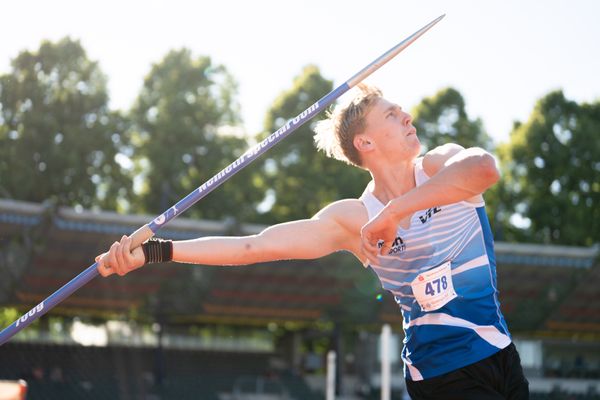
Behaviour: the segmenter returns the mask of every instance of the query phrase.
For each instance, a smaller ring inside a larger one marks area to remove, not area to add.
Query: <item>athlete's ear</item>
[[[370,139],[367,135],[361,134],[354,136],[353,143],[356,149],[360,152],[366,152],[370,151],[374,149],[374,144],[371,138]]]

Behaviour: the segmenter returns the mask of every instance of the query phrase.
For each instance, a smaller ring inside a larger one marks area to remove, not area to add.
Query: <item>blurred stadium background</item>
[[[393,399],[402,399],[401,359],[402,328],[399,312],[391,297],[382,291],[374,276],[343,253],[318,260],[223,268],[176,265],[150,265],[125,277],[94,280],[0,348],[0,380],[26,380],[30,399],[324,399],[327,351],[336,350],[339,399],[378,399],[380,388],[379,357],[380,333],[384,324],[392,326]],[[152,67],[131,110],[109,110],[105,75],[77,41],[67,38],[57,42],[43,42],[38,50],[24,51],[13,60],[11,71],[0,76],[0,326],[4,328],[90,265],[93,258],[121,236],[134,231],[213,175],[251,145],[312,104],[333,86],[314,65],[305,67],[265,114],[264,131],[250,135],[241,129],[235,99],[235,81],[223,65],[214,65],[208,57],[195,57],[186,49],[172,51]],[[504,179],[485,195],[497,243],[498,280],[502,307],[530,380],[533,399],[600,400],[600,140],[600,103],[578,104],[557,90],[540,98],[527,121],[515,123],[508,143],[493,144],[481,120],[467,116],[464,98],[456,88],[443,88],[411,110],[425,149],[450,141],[469,146],[479,145],[497,154]],[[310,216],[328,201],[359,195],[369,176],[326,158],[313,149],[310,127],[305,127],[162,230],[158,236],[179,239],[210,235],[253,234],[269,224]]]

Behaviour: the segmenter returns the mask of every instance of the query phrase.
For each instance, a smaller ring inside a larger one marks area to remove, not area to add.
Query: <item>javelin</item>
[[[393,58],[427,31],[443,18],[445,14],[437,18],[390,49],[344,83],[323,97],[300,114],[289,121],[262,141],[249,149],[239,158],[149,223],[141,227],[131,235],[132,242],[131,247],[136,248],[153,236],[163,226],[190,207],[265,152],[331,104],[344,93],[359,83]],[[89,267],[42,302],[23,315],[0,333],[0,346],[20,331],[50,310],[73,293],[98,275],[96,262]]]

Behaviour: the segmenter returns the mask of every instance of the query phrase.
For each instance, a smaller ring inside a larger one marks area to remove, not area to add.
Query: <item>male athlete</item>
[[[385,99],[377,88],[360,85],[356,95],[348,104],[336,108],[327,119],[317,125],[315,139],[317,146],[331,156],[369,171],[373,178],[360,198],[340,200],[325,207],[312,218],[275,225],[256,235],[241,237],[208,237],[185,241],[149,241],[131,250],[131,240],[125,236],[106,253],[97,257],[99,271],[104,277],[113,274],[123,275],[150,262],[170,261],[210,265],[242,265],[284,259],[313,259],[341,250],[349,251],[364,264],[369,263],[380,279],[382,286],[393,294],[403,316],[406,339],[402,355],[408,392],[413,399],[528,399],[528,384],[523,375],[519,358],[500,310],[496,285],[495,259],[491,232],[484,208],[482,193],[500,178],[493,156],[478,148],[465,149],[455,144],[443,145],[420,157],[420,143],[410,116],[397,105]]]

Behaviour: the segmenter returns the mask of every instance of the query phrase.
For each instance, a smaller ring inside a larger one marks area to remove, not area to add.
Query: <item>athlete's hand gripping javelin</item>
[[[97,268],[103,276],[107,276],[111,273],[115,273],[120,276],[123,276],[128,273],[143,266],[146,262],[146,258],[141,246],[131,249],[132,238],[124,235],[119,242],[114,242],[111,246],[108,252],[99,255],[94,259],[98,264]]]

